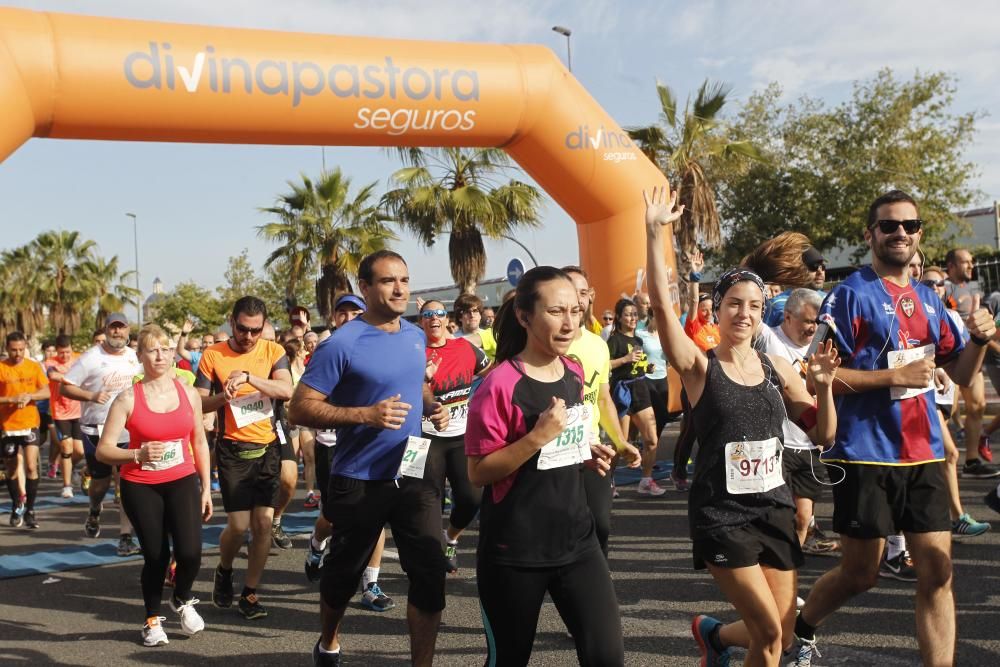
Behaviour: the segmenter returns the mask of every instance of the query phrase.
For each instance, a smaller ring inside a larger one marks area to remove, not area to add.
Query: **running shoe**
[[[335,653],[331,653],[320,651],[319,640],[317,640],[312,653],[314,667],[340,667],[342,651]]]
[[[701,652],[700,667],[726,667],[730,666],[731,655],[728,648],[721,653],[715,650],[710,641],[710,635],[723,624],[716,619],[705,615],[698,615],[693,618],[691,630]]]
[[[266,609],[260,604],[259,599],[256,593],[252,593],[247,596],[241,595],[238,602],[238,607],[241,614],[248,620],[255,620],[267,617],[268,613]]]
[[[980,438],[978,446],[978,452],[981,460],[990,463],[993,461],[993,457],[989,437],[988,435],[983,434]]]
[[[637,492],[639,495],[643,495],[655,497],[661,496],[666,493],[666,489],[661,487],[652,479],[644,479],[639,482]]]
[[[977,479],[983,479],[994,478],[1000,476],[1000,466],[992,464],[985,463],[978,459],[965,463],[960,472],[962,477]]]
[[[912,559],[907,551],[903,551],[890,560],[884,556],[880,564],[878,575],[881,577],[895,579],[900,581],[913,583],[917,581],[917,575],[913,565]]]
[[[130,533],[123,533],[120,537],[117,549],[117,555],[123,557],[135,555],[141,553],[141,549]]]
[[[90,474],[85,472],[81,476],[81,489],[83,495],[88,495],[91,484],[92,478]]]
[[[85,535],[90,538],[95,538],[99,537],[101,531],[100,522],[100,512],[96,513],[90,512],[84,526]]]
[[[685,492],[689,491],[690,485],[689,481],[676,475],[675,472],[671,472],[670,478],[674,485],[677,491]]]
[[[810,527],[805,541],[802,545],[802,551],[807,554],[821,556],[840,557],[840,544],[839,540],[833,538],[829,538],[815,527]]]
[[[121,505],[121,495],[120,488],[116,484],[114,491],[114,499],[113,501],[115,505]]]
[[[998,496],[998,491],[1000,487],[998,489],[990,490],[984,498],[984,501],[987,506],[996,512],[1000,514],[1000,496]]]
[[[48,467],[47,474],[48,479],[55,479],[57,474],[57,467],[55,463],[50,463]]]
[[[164,586],[170,588],[174,588],[176,583],[176,562],[172,557],[165,575]]]
[[[203,630],[205,626],[204,620],[193,607],[201,601],[197,598],[193,598],[185,602],[175,601],[175,597],[171,595],[169,603],[172,610],[180,615],[180,620],[181,632],[187,636],[191,636]]]
[[[271,532],[273,545],[279,549],[286,550],[292,548],[293,544],[291,538],[286,534],[281,525],[272,523]]]
[[[221,608],[228,608],[232,606],[233,598],[233,570],[226,571],[222,570],[221,566],[217,566],[214,576],[214,584],[212,597],[214,605]]]
[[[221,486],[219,480],[218,473],[215,471],[213,471],[211,476],[210,489],[213,493],[221,493]]]
[[[305,563],[304,569],[307,580],[314,583],[320,580],[321,576],[321,571],[323,559],[323,551],[316,551],[310,543]]]
[[[816,645],[816,639],[808,640],[796,637],[797,647],[793,646],[794,658],[792,661],[787,663],[786,667],[812,667],[812,657],[822,657]]]
[[[39,529],[39,524],[36,519],[35,514],[33,510],[29,510],[24,513],[24,524],[27,528],[32,529]]]
[[[447,573],[452,574],[458,572],[457,553],[457,542],[454,543],[446,543],[444,550],[445,558],[447,562]]]
[[[162,627],[161,621],[166,620],[165,617],[158,617],[154,616],[147,619],[142,631],[142,637],[144,646],[151,647],[165,645],[169,643],[167,636]]]
[[[613,480],[612,481],[611,485],[612,499],[616,499],[620,497],[620,494],[616,484],[615,484]]]
[[[319,504],[317,496],[314,492],[310,491],[307,495],[303,505],[304,509],[313,509],[317,508]]]
[[[365,607],[373,611],[382,612],[387,611],[395,607],[395,602],[382,591],[377,582],[370,582],[363,593],[361,603]]]
[[[972,518],[968,513],[963,513],[952,525],[952,536],[978,536],[988,532],[991,528],[991,524],[987,522],[979,522]]]
[[[24,523],[25,506],[24,502],[19,502],[11,511],[9,521],[9,525],[16,528],[21,527]]]
[[[73,488],[72,486],[64,486],[61,492],[61,498],[67,499],[71,499],[74,497]]]

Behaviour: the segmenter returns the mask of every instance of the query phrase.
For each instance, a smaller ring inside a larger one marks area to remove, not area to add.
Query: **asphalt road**
[[[179,634],[176,616],[163,604],[170,645],[154,649],[142,647],[140,635],[143,613],[138,582],[141,560],[132,559],[65,572],[0,579],[0,664],[104,665],[307,665],[318,633],[318,591],[302,574],[307,537],[299,534],[291,551],[273,549],[260,594],[271,615],[250,623],[233,610],[211,606],[211,578],[218,550],[207,549],[195,588],[207,630],[191,639]],[[695,665],[699,656],[689,630],[692,614],[706,613],[728,621],[736,616],[706,572],[693,572],[686,530],[686,495],[672,490],[659,499],[640,498],[633,485],[621,487],[621,497],[615,501],[610,562],[620,603],[628,665]],[[913,585],[881,579],[879,587],[855,599],[820,629],[821,665],[919,665],[914,629]],[[997,569],[1000,535],[997,531],[955,542],[954,554],[959,636],[958,664],[968,666],[1000,665],[1000,576]],[[406,581],[395,559],[384,561],[380,584],[398,603],[396,608],[379,615],[356,604],[350,608],[342,631],[346,665],[408,665],[405,607]],[[437,665],[482,665],[485,649],[474,576],[475,523],[463,538],[459,573],[448,580],[448,602],[437,644]],[[87,543],[81,532],[86,510],[83,503],[55,506],[39,512],[40,531],[8,528],[4,514],[0,531],[0,556],[39,554]],[[546,604],[540,619],[532,665],[576,665],[572,645],[552,604]],[[961,483],[966,509],[979,519],[995,520],[1000,531],[1000,518],[981,504],[992,482],[971,480]],[[836,562],[832,558],[810,557],[799,575],[803,598],[812,582]],[[105,510],[103,538],[117,538],[115,506]],[[821,525],[828,526],[833,507],[827,501],[817,507]],[[59,487],[46,479],[40,494],[56,496]],[[237,587],[244,561],[237,561]]]

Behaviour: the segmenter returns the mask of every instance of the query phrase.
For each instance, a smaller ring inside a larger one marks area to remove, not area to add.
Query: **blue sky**
[[[423,0],[419,2],[309,0],[218,2],[168,0],[4,0],[6,5],[41,10],[248,28],[437,40],[540,43],[565,58],[566,39],[550,30],[556,23],[572,28],[572,72],[623,127],[656,120],[655,79],[665,81],[682,99],[707,77],[732,84],[734,100],[742,100],[771,81],[779,81],[790,99],[805,93],[834,104],[849,96],[851,82],[889,65],[902,78],[919,71],[949,71],[959,79],[954,112],[976,110],[993,113],[979,121],[976,145],[966,156],[979,165],[981,175],[975,184],[984,194],[979,206],[1000,198],[1000,44],[989,34],[1000,22],[1000,4],[968,1],[951,9],[939,2],[632,2],[516,0]],[[319,147],[240,146],[36,140],[27,143],[0,165],[0,219],[4,233],[0,248],[20,245],[46,229],[74,229],[97,241],[104,255],[117,254],[126,268],[134,263],[131,212],[137,213],[141,288],[148,295],[153,278],[159,275],[167,289],[186,279],[211,287],[221,283],[226,258],[246,248],[259,266],[271,247],[256,238],[255,227],[268,221],[257,209],[270,204],[300,172],[319,174],[323,156]],[[558,265],[577,261],[574,223],[551,201],[544,211],[544,228],[517,235],[542,262]],[[381,193],[397,164],[378,149],[327,147],[326,166],[340,165],[359,185],[378,180]],[[428,251],[404,235],[397,247],[409,260],[414,288],[449,284],[446,240]],[[488,243],[488,277],[500,276],[508,259],[524,253],[510,243]]]

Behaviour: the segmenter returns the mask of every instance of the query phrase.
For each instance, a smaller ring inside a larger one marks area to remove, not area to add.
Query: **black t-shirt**
[[[607,341],[611,360],[627,356],[632,350],[637,348],[642,352],[638,361],[626,363],[611,370],[609,380],[612,387],[621,381],[634,379],[645,375],[648,360],[643,348],[642,340],[637,337],[624,334],[616,331],[609,336]]]

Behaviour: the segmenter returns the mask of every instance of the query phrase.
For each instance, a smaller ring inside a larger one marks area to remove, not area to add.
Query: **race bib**
[[[784,484],[782,472],[781,447],[777,437],[761,441],[744,441],[727,443],[725,447],[725,470],[727,491],[732,494],[763,493]]]
[[[270,420],[273,415],[273,406],[270,398],[258,392],[250,394],[231,400],[229,406],[238,429],[253,423],[265,420]]]
[[[581,404],[567,408],[567,423],[562,433],[543,447],[538,460],[537,469],[545,470],[580,464],[592,458],[590,447],[592,439],[591,430],[591,419],[592,409],[589,404]]]
[[[892,350],[887,353],[888,369],[900,368],[920,359],[933,359],[935,355],[935,347],[932,343],[918,348],[912,348],[901,350]],[[890,388],[891,400],[901,400],[910,398],[935,389],[933,374],[928,385],[923,388],[901,387],[894,386]]]
[[[403,455],[399,471],[399,475],[413,478],[422,479],[431,442],[429,439],[413,436],[409,436],[407,440],[407,445]]]
[[[157,461],[149,461],[141,463],[141,469],[145,471],[159,471],[166,470],[181,464],[183,461],[183,453],[182,451],[183,441],[179,439],[175,440],[163,441],[165,447],[162,458]]]

